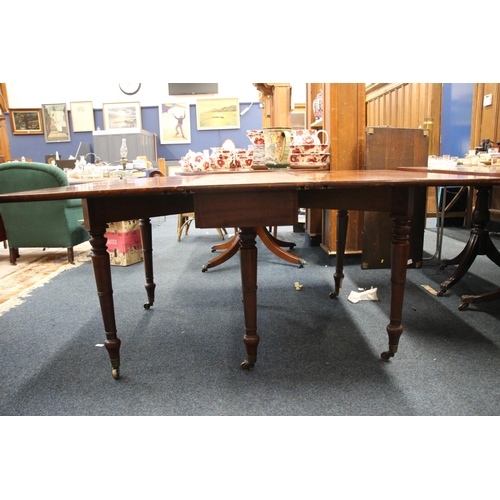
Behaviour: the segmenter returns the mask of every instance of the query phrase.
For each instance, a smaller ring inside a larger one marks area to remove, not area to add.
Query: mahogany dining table
[[[239,228],[244,324],[243,342],[246,348],[246,358],[241,364],[242,369],[250,369],[256,364],[259,339],[257,328],[257,264],[256,227],[292,225],[296,223],[298,208],[329,209],[338,210],[336,270],[334,275],[335,289],[333,296],[339,296],[343,277],[343,263],[349,210],[386,212],[392,222],[390,319],[386,328],[389,346],[380,356],[387,361],[396,354],[403,329],[402,314],[409,248],[409,225],[413,210],[415,193],[423,186],[463,185],[488,186],[500,183],[500,177],[412,171],[382,170],[301,171],[284,169],[277,170],[241,172],[222,175],[205,175],[112,179],[99,182],[0,195],[0,203],[21,202],[38,202],[48,200],[82,198],[84,213],[84,224],[90,235],[91,259],[106,337],[105,344],[111,363],[113,377],[118,380],[120,373],[120,340],[117,334],[113,297],[110,262],[105,235],[107,223],[139,218],[143,243],[146,296],[145,310],[153,307],[156,284],[153,277],[152,238],[151,217],[191,212],[195,212],[196,226],[200,228],[227,227]]]
[[[463,250],[452,259],[443,259],[440,265],[440,269],[444,269],[452,264],[457,266],[451,276],[440,284],[440,289],[437,295],[442,296],[453,286],[463,278],[473,263],[477,256],[483,255],[487,257],[498,266],[500,266],[500,253],[493,242],[486,226],[490,220],[489,203],[491,189],[494,183],[485,184],[473,182],[471,186],[476,190],[475,203],[471,217],[472,225],[468,241]],[[420,172],[427,172],[458,175],[473,175],[477,177],[500,178],[500,166],[476,165],[445,165],[440,165],[424,167],[400,167],[401,171]],[[500,288],[483,294],[467,295],[462,295],[458,310],[464,310],[472,303],[488,302],[500,299]],[[444,187],[455,185],[451,179]]]

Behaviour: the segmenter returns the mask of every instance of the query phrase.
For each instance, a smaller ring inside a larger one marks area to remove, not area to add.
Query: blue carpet
[[[261,338],[257,364],[251,372],[242,371],[238,365],[246,357],[238,256],[202,274],[201,266],[215,256],[210,247],[221,242],[216,231],[192,228],[180,243],[176,241],[176,215],[153,221],[156,304],[148,311],[142,307],[146,299],[142,264],[112,268],[118,335],[121,339],[121,380],[113,380],[106,348],[97,346],[104,342],[104,331],[90,262],[65,272],[32,293],[25,303],[0,316],[0,415],[98,415],[219,416],[223,415],[366,416],[498,415],[500,411],[498,376],[500,366],[499,303],[472,305],[465,311],[457,311],[461,294],[494,290],[500,270],[485,257],[478,257],[467,276],[442,297],[433,296],[421,286],[426,284],[438,290],[439,284],[450,275],[453,269],[438,270],[437,260],[425,261],[422,269],[409,269],[403,317],[404,330],[397,355],[389,362],[382,361],[379,354],[386,349],[390,293],[388,270],[361,270],[360,256],[346,256],[344,287],[339,298],[331,300],[335,260],[318,247],[307,246],[304,235],[282,227],[279,237],[298,244],[292,252],[308,261],[303,269],[280,260],[259,243],[258,294],[258,332]],[[447,229],[442,257],[451,258],[462,249],[469,231]],[[379,301],[364,301],[354,304],[347,300],[350,291],[377,286]],[[434,230],[426,231],[426,256],[434,253]],[[301,291],[294,290],[296,280],[304,286]]]

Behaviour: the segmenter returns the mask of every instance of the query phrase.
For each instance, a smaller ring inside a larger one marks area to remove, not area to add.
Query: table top
[[[5,194],[0,195],[0,203],[7,202],[33,201],[59,199],[117,197],[121,196],[154,195],[225,191],[275,190],[322,189],[332,189],[386,186],[426,186],[459,185],[485,185],[500,184],[500,175],[494,174],[461,172],[431,171],[424,167],[415,169],[395,170],[350,170],[328,171],[304,171],[272,170],[220,175],[203,175],[112,179],[69,186]]]
[[[397,170],[415,172],[424,172],[457,174],[492,177],[500,177],[500,166],[491,166],[483,165],[485,166],[471,165],[458,165],[454,167],[452,166],[406,167],[399,167]]]

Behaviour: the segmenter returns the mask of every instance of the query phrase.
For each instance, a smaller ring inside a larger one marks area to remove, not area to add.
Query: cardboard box
[[[136,229],[132,231],[118,232],[106,232],[105,236],[107,239],[107,249],[110,256],[110,261],[111,265],[120,266],[128,266],[143,261],[142,243],[140,229]]]
[[[123,221],[117,222],[107,223],[107,232],[112,233],[130,232],[135,230],[139,228],[140,222],[137,218],[133,220]]]

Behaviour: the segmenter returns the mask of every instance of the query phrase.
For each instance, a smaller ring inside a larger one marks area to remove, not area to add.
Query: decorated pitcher
[[[290,148],[292,132],[291,133],[291,128],[280,128],[275,127],[271,128],[264,128],[265,154],[265,163],[268,168],[286,168],[290,166]]]

